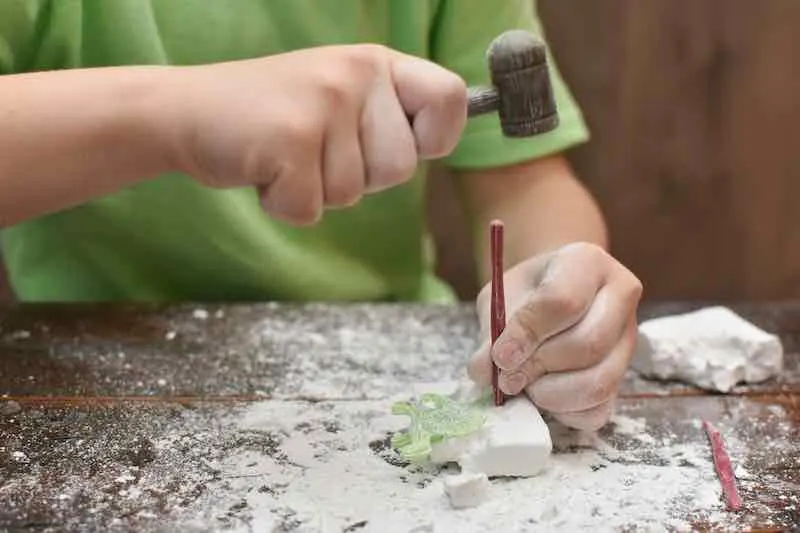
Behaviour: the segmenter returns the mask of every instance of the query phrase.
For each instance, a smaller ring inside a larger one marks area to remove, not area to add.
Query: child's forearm
[[[488,224],[493,217],[503,219],[506,224],[506,268],[536,255],[550,251],[572,242],[583,241],[608,247],[607,229],[602,215],[593,197],[575,178],[566,160],[561,156],[553,156],[518,165],[489,170],[459,173],[456,178],[476,230],[475,252],[482,284],[487,281],[490,273],[488,246]]]
[[[75,205],[166,171],[185,172],[204,185],[216,188],[255,187],[267,214],[290,223],[305,225],[317,222],[324,208],[351,206],[364,195],[404,183],[412,177],[419,160],[444,157],[455,147],[467,119],[467,92],[463,79],[434,63],[373,44],[318,47],[257,58],[195,66],[109,68],[0,76],[0,227]]]
[[[0,228],[37,216],[70,207],[99,196],[110,193],[169,169],[167,151],[155,125],[164,110],[158,108],[154,94],[163,69],[147,67],[123,67],[44,72],[0,76]]]

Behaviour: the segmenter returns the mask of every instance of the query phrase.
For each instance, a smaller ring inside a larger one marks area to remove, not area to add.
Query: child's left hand
[[[617,390],[634,351],[637,331],[636,311],[642,292],[642,284],[632,273],[601,248],[592,244],[578,243],[562,247],[554,252],[534,257],[517,265],[506,272],[504,278],[508,324],[491,352],[491,357],[500,369],[499,388],[508,395],[516,395],[524,391],[535,404],[569,427],[588,430],[599,429],[609,420]],[[476,383],[487,385],[491,382],[490,343],[488,339],[470,361],[468,374]],[[478,296],[477,305],[482,332],[489,340],[491,288],[488,283]]]

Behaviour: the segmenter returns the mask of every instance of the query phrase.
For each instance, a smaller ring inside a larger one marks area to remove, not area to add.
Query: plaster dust
[[[389,415],[391,402],[424,392],[453,393],[463,379],[464,358],[475,348],[474,333],[459,316],[440,310],[399,315],[389,326],[360,308],[324,314],[326,327],[337,333],[319,334],[319,322],[307,318],[311,310],[279,313],[253,325],[245,322],[219,346],[224,356],[208,375],[209,390],[226,392],[252,387],[264,387],[272,373],[281,373],[278,385],[265,391],[265,400],[237,407],[222,404],[154,405],[88,411],[29,409],[10,415],[31,439],[0,443],[0,468],[15,473],[0,479],[0,525],[48,522],[40,530],[231,531],[359,532],[608,531],[688,530],[695,519],[724,529],[736,519],[725,512],[705,439],[688,444],[619,411],[610,427],[599,435],[568,431],[552,425],[553,454],[544,473],[528,479],[493,479],[488,500],[475,509],[451,509],[443,485],[446,475],[458,473],[455,468],[425,470],[404,465],[389,447],[390,433],[405,426],[407,418]],[[172,372],[148,375],[148,381],[178,390],[191,365]],[[774,439],[747,447],[775,458],[783,453]],[[725,432],[731,457],[742,455],[745,446]],[[191,334],[207,334],[176,325],[178,343]],[[216,312],[195,315],[198,324],[213,323]],[[243,364],[244,382],[224,365]],[[122,368],[128,358],[113,353],[108,359]],[[433,368],[443,382],[424,383]],[[200,351],[185,364],[203,365]],[[686,430],[701,435],[699,425]]]
[[[281,451],[268,457],[255,451],[242,451],[213,464],[229,489],[223,492],[210,489],[187,510],[204,516],[221,514],[239,504],[238,523],[230,526],[240,531],[265,531],[264,524],[276,524],[276,531],[451,532],[580,530],[587,527],[594,531],[661,531],[666,525],[675,530],[688,530],[689,525],[678,518],[720,511],[719,487],[705,448],[671,443],[660,448],[658,464],[647,464],[629,451],[622,455],[595,436],[562,429],[553,435],[560,452],[553,455],[547,470],[535,478],[493,480],[488,499],[478,508],[453,510],[444,491],[445,476],[456,473],[455,469],[429,470],[405,466],[388,447],[388,434],[403,427],[404,418],[387,415],[388,402],[361,402],[326,404],[266,401],[241,411],[235,425],[238,431],[268,431],[276,435],[293,434],[276,445]],[[299,420],[308,431],[298,432],[282,425],[280,420]],[[324,428],[324,420],[337,421],[334,433]],[[175,444],[168,438],[158,443],[159,448],[169,448]]]
[[[243,333],[246,345],[259,346],[259,351],[254,355],[255,364],[282,368],[284,373],[276,387],[268,392],[272,398],[284,399],[303,398],[321,400],[364,399],[383,399],[390,396],[407,396],[412,388],[445,386],[452,391],[465,377],[465,364],[469,356],[477,347],[476,337],[470,323],[454,319],[446,320],[446,308],[423,315],[411,312],[395,316],[390,328],[369,312],[369,308],[351,307],[347,313],[330,311],[325,315],[326,325],[324,334],[320,333],[318,321],[308,319],[302,314],[285,313],[271,317],[269,321],[258,323]],[[424,383],[431,375],[431,369],[436,369],[437,383]]]
[[[406,417],[389,415],[391,400],[320,402],[267,400],[238,406],[208,404],[187,408],[176,405],[85,411],[74,410],[42,411],[25,409],[12,420],[32,436],[36,427],[46,426],[47,436],[0,444],[0,467],[15,473],[0,482],[0,526],[27,523],[42,524],[41,531],[82,530],[160,532],[206,531],[379,532],[394,533],[511,531],[688,531],[693,520],[715,525],[717,530],[743,531],[739,517],[725,512],[705,439],[687,445],[674,435],[702,432],[697,421],[673,422],[673,427],[648,428],[641,420],[627,416],[624,405],[601,434],[572,431],[558,425],[552,425],[553,453],[545,472],[527,479],[493,478],[487,499],[477,508],[453,509],[443,488],[448,475],[458,474],[456,467],[427,469],[405,465],[389,446],[390,434],[408,424]],[[730,456],[738,458],[755,443],[740,442],[725,427]],[[762,439],[759,445],[770,458],[779,458],[788,442]],[[781,494],[794,494],[796,490],[761,478]]]

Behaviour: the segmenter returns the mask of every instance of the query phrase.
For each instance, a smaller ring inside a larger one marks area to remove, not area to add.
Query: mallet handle
[[[499,104],[499,97],[497,91],[492,87],[475,86],[477,87],[469,87],[467,92],[468,98],[468,116],[471,117],[497,111]]]

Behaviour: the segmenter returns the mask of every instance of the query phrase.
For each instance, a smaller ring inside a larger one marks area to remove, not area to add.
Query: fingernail
[[[517,341],[511,340],[496,343],[492,350],[492,358],[498,366],[504,369],[514,369],[520,366],[525,361],[525,352]]]
[[[500,385],[503,392],[514,395],[519,393],[525,387],[527,378],[523,372],[516,372],[509,374],[503,374]]]

